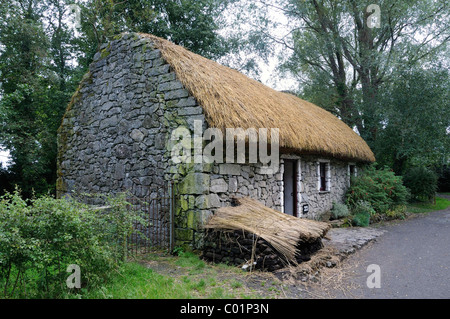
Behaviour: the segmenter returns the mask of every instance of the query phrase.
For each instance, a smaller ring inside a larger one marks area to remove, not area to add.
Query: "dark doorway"
[[[289,215],[296,216],[297,218],[297,183],[296,179],[297,173],[297,162],[294,160],[284,160],[284,173],[283,177],[284,187],[284,212]]]

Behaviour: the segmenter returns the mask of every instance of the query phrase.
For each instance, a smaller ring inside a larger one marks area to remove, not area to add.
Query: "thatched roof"
[[[323,237],[330,228],[329,224],[312,220],[299,218],[287,215],[265,206],[256,200],[247,197],[234,199],[238,205],[236,206],[223,207],[217,210],[204,226],[206,229],[227,230],[243,230],[247,232],[252,233],[264,239],[290,262],[296,263],[295,257],[297,244],[302,243],[314,242],[318,239]]]
[[[251,79],[239,72],[193,53],[171,42],[149,34],[139,33],[141,37],[151,39],[155,46],[161,50],[163,58],[170,64],[175,71],[178,78],[196,99],[203,108],[209,125],[223,130],[227,128],[269,128],[280,128],[280,147],[295,152],[322,155],[358,161],[371,162],[375,161],[374,155],[364,140],[342,121],[327,111],[315,105],[290,94],[277,91],[270,88],[255,80]]]

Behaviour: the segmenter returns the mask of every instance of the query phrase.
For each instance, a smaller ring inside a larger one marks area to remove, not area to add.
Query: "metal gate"
[[[174,247],[174,235],[173,231],[174,219],[174,187],[173,183],[168,183],[167,187],[164,187],[154,192],[149,192],[149,195],[142,198],[131,196],[126,201],[130,203],[130,207],[136,214],[136,218],[133,224],[133,231],[128,238],[128,251],[135,254],[146,253],[156,249],[165,249],[172,251]]]

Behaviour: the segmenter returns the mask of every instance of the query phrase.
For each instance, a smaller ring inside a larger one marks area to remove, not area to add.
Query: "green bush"
[[[366,227],[369,225],[370,221],[370,216],[367,214],[363,213],[359,213],[352,216],[352,225],[360,227]]]
[[[433,199],[435,195],[437,190],[438,176],[434,172],[430,170],[425,167],[414,167],[407,171],[403,178],[404,185],[410,190],[412,199],[421,201],[425,201]]]
[[[363,227],[367,227],[369,225],[371,216],[375,214],[375,210],[374,210],[369,202],[362,201],[358,201],[352,210],[352,224],[355,226]]]
[[[333,203],[333,206],[331,210],[332,217],[335,219],[340,219],[338,218],[346,217],[350,215],[350,212],[348,208],[345,204],[337,203]]]
[[[406,216],[406,205],[399,205],[387,211],[385,215],[386,215],[387,219],[404,219]]]
[[[352,212],[360,201],[369,203],[375,212],[379,214],[385,214],[388,210],[400,205],[405,205],[409,196],[407,188],[403,185],[401,176],[396,176],[392,171],[387,168],[380,169],[376,169],[373,164],[366,169],[357,177],[353,178],[350,186],[345,196],[347,205]]]
[[[122,198],[107,199],[110,208],[107,213],[94,209],[73,200],[65,199],[61,200],[45,197],[24,201],[18,191],[0,197],[0,282],[1,292],[5,298],[59,298],[70,292],[66,285],[66,280],[70,273],[66,272],[68,265],[75,264],[80,267],[82,287],[96,286],[105,280],[111,272],[119,266],[124,257],[124,240],[131,229],[131,214],[126,214],[126,204]]]

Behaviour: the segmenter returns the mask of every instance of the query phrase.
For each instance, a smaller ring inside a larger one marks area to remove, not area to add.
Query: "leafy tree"
[[[439,60],[439,52],[444,52],[449,40],[449,14],[447,1],[421,0],[398,1],[390,0],[378,1],[381,21],[379,28],[372,24],[373,12],[367,6],[373,2],[350,0],[337,1],[333,0],[318,1],[314,0],[261,0],[257,1],[262,8],[261,21],[255,28],[259,28],[259,32],[265,35],[264,40],[276,44],[280,44],[284,47],[285,69],[302,81],[304,97],[331,111],[352,127],[356,127],[363,138],[372,146],[383,126],[383,105],[380,101],[380,90],[384,84],[389,82],[401,66],[406,69],[430,59]],[[265,11],[275,11],[287,17],[286,33],[280,35],[277,27],[267,32],[270,16]]]
[[[86,53],[86,60],[80,62],[86,66],[101,45],[111,39],[115,35],[124,31],[150,33],[170,40],[177,44],[181,45],[194,52],[209,58],[217,59],[230,51],[231,43],[217,32],[224,26],[221,14],[229,4],[236,0],[178,0],[174,1],[156,0],[131,0],[127,1],[113,0],[90,0],[77,2],[81,8],[81,31],[84,36],[79,39],[80,50]]]
[[[423,70],[418,69],[404,70],[398,73],[394,80],[383,88],[380,99],[383,105],[383,127],[379,132],[379,136],[373,146],[377,160],[382,165],[390,165],[398,175],[402,175],[409,166],[423,165],[427,166],[443,163],[449,155],[450,143],[450,135],[446,132],[450,125],[450,118],[448,114],[450,107],[450,73],[442,67],[438,66]]]
[[[407,171],[403,178],[404,185],[409,189],[414,200],[423,200],[428,201],[435,198],[437,188],[438,176],[432,171],[424,167],[413,167]]]
[[[45,102],[45,93],[46,51],[48,44],[43,25],[40,19],[43,9],[37,1],[27,0],[13,2],[13,7],[6,1],[0,2],[2,14],[0,41],[2,45],[0,59],[2,90],[2,97],[0,103],[0,118],[1,128],[0,143],[10,150],[13,161],[11,170],[19,183],[23,186],[25,192],[30,193],[31,189],[25,181],[34,181],[36,186],[45,187],[47,182],[45,177],[48,172],[41,159],[46,155],[38,138],[40,131],[36,118]]]

